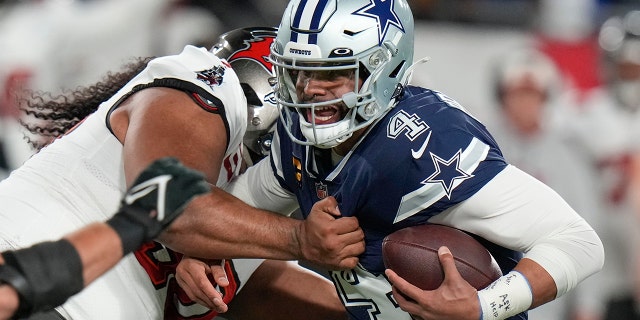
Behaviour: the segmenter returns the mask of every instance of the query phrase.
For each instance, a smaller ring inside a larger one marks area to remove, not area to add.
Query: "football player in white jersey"
[[[22,105],[24,111],[42,121],[27,126],[32,132],[55,138],[0,184],[0,250],[22,248],[38,242],[57,239],[88,224],[109,219],[116,210],[121,196],[143,168],[156,159],[168,156],[176,157],[187,166],[204,173],[208,182],[215,186],[208,195],[195,199],[185,211],[185,219],[178,220],[159,238],[177,253],[156,242],[148,242],[139,250],[133,247],[123,248],[126,256],[116,267],[56,310],[66,319],[150,319],[211,318],[226,310],[226,305],[243,287],[256,268],[266,266],[258,271],[278,273],[295,267],[282,261],[251,259],[225,261],[224,269],[229,275],[223,298],[217,300],[212,311],[192,302],[178,287],[173,273],[182,253],[212,259],[237,258],[262,258],[284,260],[301,259],[338,268],[353,267],[363,249],[363,235],[355,218],[335,219],[339,214],[330,198],[317,206],[316,218],[303,221],[252,208],[221,190],[241,171],[243,135],[247,127],[247,102],[243,88],[247,89],[226,60],[203,48],[188,46],[178,55],[134,61],[124,73],[111,74],[101,83],[57,97],[38,96]],[[309,283],[304,288],[312,287],[330,300],[327,304],[304,304],[307,310],[318,309],[317,318],[344,313],[333,288],[325,279],[297,267],[290,278],[281,278],[282,282]],[[275,31],[248,30],[257,42]],[[306,294],[291,303],[311,301],[318,296]],[[278,317],[280,308],[270,308],[270,316]]]
[[[598,172],[600,194],[604,207],[592,224],[604,243],[607,257],[602,271],[584,282],[576,292],[576,300],[592,319],[622,318],[615,309],[624,304],[636,304],[640,299],[640,273],[637,268],[640,264],[640,221],[640,204],[638,194],[640,190],[640,144],[638,140],[640,133],[640,10],[633,10],[624,14],[610,17],[601,25],[598,40],[602,54],[603,85],[593,89],[571,110],[567,118],[567,128],[575,130],[577,141],[587,151]]]
[[[591,157],[570,135],[565,125],[558,118],[559,114],[568,104],[565,96],[567,92],[561,81],[560,75],[552,60],[545,54],[532,46],[514,48],[495,57],[490,69],[498,121],[488,126],[499,145],[506,159],[513,165],[535,177],[555,190],[598,231],[596,218],[603,213],[598,176]],[[583,303],[576,303],[575,294],[596,276],[601,275],[602,271],[578,286],[570,293],[529,312],[530,319],[561,319],[570,314],[576,315],[585,311]],[[606,246],[603,235],[599,232],[601,238]]]
[[[174,158],[163,158],[155,161],[142,172],[122,199],[120,208],[115,215],[104,223],[98,222],[92,223],[72,233],[57,241],[40,242],[28,248],[8,251],[0,253],[0,319],[21,319],[40,312],[46,312],[59,305],[117,264],[123,256],[123,248],[138,247],[147,241],[151,241],[179,216],[192,199],[209,191],[210,187],[201,173],[185,167]]]
[[[330,276],[351,319],[527,319],[526,311],[561,296],[602,267],[604,256],[601,241],[589,224],[549,187],[506,162],[497,144],[485,127],[454,100],[439,92],[408,85],[413,63],[413,16],[406,1],[335,0],[319,1],[291,0],[284,14],[270,55],[277,75],[276,99],[280,107],[280,116],[270,156],[250,168],[233,182],[230,190],[248,203],[262,208],[275,208],[286,204],[299,206],[304,217],[311,217],[313,204],[335,198],[343,217],[357,216],[365,235],[366,248],[356,267],[350,270],[333,270]],[[445,272],[445,283],[435,291],[423,291],[405,281],[382,264],[381,242],[385,236],[404,227],[427,223],[446,224],[474,234],[491,252],[505,275],[486,288],[477,291],[459,276],[447,248],[441,248],[440,256]],[[193,273],[193,283],[207,284],[205,277]]]

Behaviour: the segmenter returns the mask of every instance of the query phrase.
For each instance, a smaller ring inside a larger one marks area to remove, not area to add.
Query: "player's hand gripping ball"
[[[438,249],[442,246],[447,246],[453,255],[456,267],[464,279],[477,289],[483,289],[502,275],[501,270],[493,257],[485,247],[470,235],[458,229],[446,226],[433,224],[425,224],[401,229],[384,238],[382,245],[383,260],[385,267],[392,270],[410,283],[424,290],[434,290],[440,286],[444,278],[444,273],[438,257]]]

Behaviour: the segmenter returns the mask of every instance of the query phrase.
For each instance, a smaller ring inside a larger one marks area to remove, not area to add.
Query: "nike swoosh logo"
[[[165,215],[166,195],[168,182],[172,179],[172,175],[166,174],[165,175],[157,176],[132,187],[125,196],[124,201],[130,205],[139,199],[146,196],[153,191],[158,190],[156,202],[156,210],[157,214],[156,219],[160,221],[164,219]]]
[[[131,204],[137,200],[156,190],[157,189],[157,185],[145,185],[147,186],[143,186],[131,190],[131,193],[125,195],[125,199],[124,199],[127,204]]]
[[[416,150],[411,149],[412,155],[414,159],[420,159],[425,151],[430,140],[431,135],[432,131],[430,131],[427,137],[423,143],[419,150],[415,151]]]
[[[357,31],[345,30],[344,33],[350,36],[354,36],[363,32],[369,29],[370,28],[365,28],[365,29]]]

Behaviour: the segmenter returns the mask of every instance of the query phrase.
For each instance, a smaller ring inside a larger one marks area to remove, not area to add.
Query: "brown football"
[[[385,237],[382,244],[383,259],[385,267],[391,269],[410,283],[424,290],[433,290],[439,287],[445,276],[438,257],[438,248],[446,245],[452,253],[458,270],[464,279],[477,289],[483,289],[502,275],[501,269],[489,251],[479,242],[468,234],[458,229],[433,223],[401,229]]]

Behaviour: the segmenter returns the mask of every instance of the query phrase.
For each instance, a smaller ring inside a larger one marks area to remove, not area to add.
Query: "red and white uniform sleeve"
[[[195,101],[205,110],[217,113],[221,116],[228,134],[228,140],[223,167],[216,185],[220,187],[225,187],[229,180],[240,173],[240,150],[247,125],[247,102],[236,74],[229,64],[204,48],[186,46],[180,54],[176,55],[159,57],[150,61],[146,68],[137,75],[112,97],[101,105],[97,113],[102,115],[103,119],[109,126],[109,113],[119,106],[120,102],[129,95],[148,87],[168,87],[184,91],[192,95]]]

